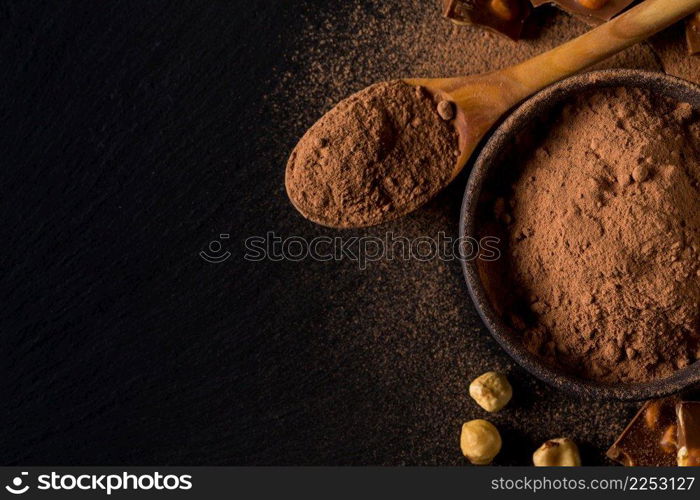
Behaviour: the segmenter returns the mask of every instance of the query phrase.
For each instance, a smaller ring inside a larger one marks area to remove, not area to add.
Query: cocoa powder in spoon
[[[373,85],[343,100],[310,128],[295,147],[288,161],[286,173],[286,190],[295,207],[310,220],[330,227],[360,227],[373,225],[409,212],[429,200],[449,179],[458,156],[458,135],[452,124],[451,104],[437,103],[422,87],[413,87],[397,80]]]

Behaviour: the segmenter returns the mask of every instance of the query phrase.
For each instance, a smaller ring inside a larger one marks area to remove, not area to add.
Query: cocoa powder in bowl
[[[500,190],[484,189],[477,235],[498,234],[503,240],[502,259],[485,267],[484,283],[495,310],[519,333],[526,348],[552,366],[583,378],[606,383],[641,382],[665,377],[697,360],[700,343],[700,206],[697,202],[700,189],[700,123],[696,109],[638,89],[615,88],[590,91],[576,96],[545,122],[533,125],[521,138],[506,161],[513,175]]]

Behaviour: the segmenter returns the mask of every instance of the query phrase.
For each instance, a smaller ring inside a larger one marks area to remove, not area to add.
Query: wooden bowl
[[[584,91],[607,87],[635,87],[648,90],[681,102],[687,102],[700,110],[700,87],[684,80],[660,73],[634,70],[607,70],[587,73],[568,78],[541,91],[523,103],[499,125],[485,144],[475,161],[468,181],[463,199],[459,231],[461,238],[477,237],[477,217],[480,199],[485,186],[500,182],[508,176],[501,170],[504,159],[516,144],[521,144],[531,128],[568,100],[571,96]],[[483,321],[493,336],[511,357],[529,372],[549,384],[564,391],[581,397],[626,400],[641,400],[666,396],[700,384],[700,361],[677,371],[669,377],[646,382],[609,384],[578,378],[551,367],[538,357],[529,352],[522,343],[520,334],[510,327],[496,311],[482,278],[486,276],[483,262],[477,259],[461,260],[470,295]]]

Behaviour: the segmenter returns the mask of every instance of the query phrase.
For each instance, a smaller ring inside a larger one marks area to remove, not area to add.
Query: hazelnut
[[[438,115],[445,121],[451,120],[454,116],[454,105],[451,101],[443,100],[438,103],[437,108]]]
[[[582,6],[588,9],[595,10],[599,9],[605,6],[610,0],[578,0],[578,3]]]
[[[497,372],[491,371],[483,374],[472,381],[469,387],[469,394],[476,402],[480,406],[485,410],[491,412],[495,412],[503,408],[510,400],[512,396],[512,388],[506,376]]]
[[[575,443],[568,438],[557,438],[546,441],[533,453],[533,464],[536,466],[581,466],[581,462],[579,452]]]
[[[481,419],[477,419],[464,423],[462,427],[460,439],[460,445],[462,453],[472,464],[481,465],[489,464],[500,451],[502,444],[500,435],[496,427],[488,421]]]

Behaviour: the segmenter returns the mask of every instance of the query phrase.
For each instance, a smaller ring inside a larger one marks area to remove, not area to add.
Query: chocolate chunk
[[[682,466],[700,466],[700,402],[679,402],[676,406],[676,412],[678,428],[678,438],[677,465]]]
[[[646,402],[606,453],[608,457],[626,466],[676,466],[676,419],[675,408],[678,398],[672,397]]]
[[[695,54],[700,53],[700,12],[698,12],[686,20],[686,38],[689,54]]]
[[[598,25],[610,19],[618,14],[632,4],[636,0],[531,0],[533,6],[537,7],[547,3],[555,4],[560,8],[573,15],[592,25]]]
[[[524,23],[531,10],[529,0],[443,0],[443,15],[456,24],[467,24],[481,26],[506,36],[514,40],[518,40],[522,31]]]

